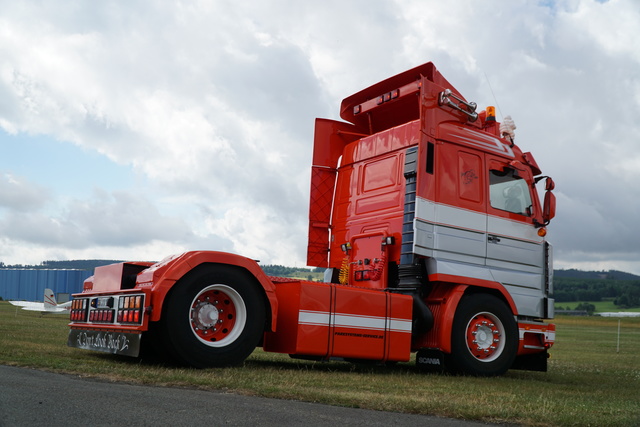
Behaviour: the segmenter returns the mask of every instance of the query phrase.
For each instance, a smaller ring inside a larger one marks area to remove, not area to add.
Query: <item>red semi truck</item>
[[[239,364],[258,347],[304,359],[391,362],[408,362],[414,352],[418,366],[472,375],[501,375],[509,369],[547,370],[548,349],[555,341],[555,326],[543,320],[553,318],[552,279],[552,246],[545,240],[546,226],[556,213],[552,179],[543,175],[531,153],[523,153],[513,140],[513,131],[498,124],[492,106],[479,113],[437,70],[431,62],[379,82],[343,100],[339,114],[344,121],[317,119],[315,128],[309,212],[308,265],[326,268],[324,283],[267,276],[256,261],[236,254],[210,251],[193,251],[169,257],[157,263],[127,262],[96,268],[93,276],[85,280],[83,292],[73,296],[68,346],[137,357],[145,349],[169,354],[177,362],[200,368]],[[536,184],[542,181],[544,196],[541,204]]]

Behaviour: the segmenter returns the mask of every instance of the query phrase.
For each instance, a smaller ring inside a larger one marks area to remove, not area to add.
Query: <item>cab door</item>
[[[486,190],[486,180],[483,153],[455,144],[445,142],[436,147],[436,188],[434,201],[419,199],[416,217],[416,238],[417,246],[416,253],[434,258],[439,262],[450,263],[452,271],[459,271],[459,267],[464,265],[465,274],[482,277],[482,273],[477,271],[478,268],[484,269],[486,254]],[[473,268],[473,273],[468,268]]]
[[[533,219],[535,210],[539,205],[535,191],[532,173],[526,165],[516,161],[507,162],[487,155],[489,194],[487,210],[486,264],[495,280],[505,285],[514,298],[520,315],[543,316],[543,306],[541,298],[544,286],[544,240],[538,236]]]

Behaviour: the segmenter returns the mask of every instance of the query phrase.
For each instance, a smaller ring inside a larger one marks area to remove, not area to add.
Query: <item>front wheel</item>
[[[492,376],[504,374],[511,366],[515,358],[518,346],[518,331],[516,322],[512,312],[504,302],[494,296],[486,294],[470,294],[464,296],[460,302],[455,315],[452,328],[452,352],[448,359],[448,364],[454,372],[459,373],[478,376]]]
[[[197,368],[218,367],[240,364],[250,355],[261,339],[265,323],[266,311],[261,287],[249,273],[231,266],[214,266],[195,273],[175,284],[174,290],[168,299],[163,321],[163,329],[168,350],[180,361]]]

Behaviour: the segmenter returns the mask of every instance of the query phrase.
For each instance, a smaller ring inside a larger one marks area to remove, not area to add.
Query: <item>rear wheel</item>
[[[228,366],[242,363],[253,351],[262,337],[266,316],[265,305],[261,294],[262,290],[253,277],[245,271],[231,266],[214,266],[191,275],[177,283],[168,301],[164,315],[163,326],[167,348],[177,359],[189,365],[200,368]]]
[[[504,302],[494,296],[486,294],[468,294],[461,300],[455,314],[452,330],[452,353],[448,358],[448,364],[454,372],[459,373],[478,376],[492,376],[504,374],[511,366],[515,358],[518,345],[518,334],[517,325],[512,312]]]

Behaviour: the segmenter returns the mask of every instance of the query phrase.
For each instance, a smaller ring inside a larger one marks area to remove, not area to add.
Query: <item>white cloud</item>
[[[518,126],[517,143],[533,152],[544,173],[554,176],[558,190],[558,216],[550,229],[558,260],[566,265],[623,265],[640,274],[640,264],[632,264],[640,249],[630,236],[639,235],[640,186],[640,153],[637,147],[640,107],[640,47],[633,43],[640,35],[640,5],[633,0],[483,1],[412,1],[242,2],[66,2],[64,7],[38,2],[0,1],[0,127],[12,135],[40,135],[97,152],[135,171],[142,180],[118,191],[102,191],[71,197],[29,177],[19,178],[21,191],[6,178],[0,181],[0,224],[13,249],[0,253],[3,262],[26,262],[19,257],[75,256],[113,257],[115,251],[132,256],[144,250],[157,260],[160,250],[207,249],[229,250],[272,262],[301,265],[304,261],[310,155],[315,117],[338,117],[339,100],[383,78],[431,60],[465,96],[483,106],[497,102],[502,114],[512,114]],[[3,173],[16,174],[4,166]]]
[[[85,248],[93,245],[106,246],[122,246],[143,244],[153,240],[184,242],[189,240],[191,232],[182,219],[163,216],[152,203],[143,196],[122,192],[108,193],[98,190],[91,200],[74,200],[69,203],[65,211],[56,216],[43,209],[32,209],[28,212],[22,212],[24,203],[18,203],[18,209],[13,209],[0,220],[0,234],[12,240],[74,248]]]
[[[0,174],[0,208],[7,208],[19,212],[23,212],[41,207],[47,201],[48,197],[47,191],[45,188],[30,182],[23,177],[18,177],[8,173]]]
[[[628,57],[636,63],[640,63],[640,46],[632,41],[640,38],[640,27],[638,23],[640,19],[640,8],[637,2],[630,0],[611,0],[606,2],[588,1],[579,2],[575,10],[565,16],[565,22],[569,30],[589,38],[588,41],[593,43],[616,61],[622,57]]]

